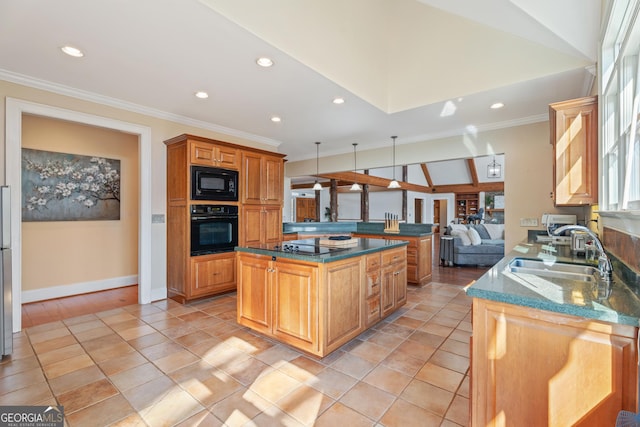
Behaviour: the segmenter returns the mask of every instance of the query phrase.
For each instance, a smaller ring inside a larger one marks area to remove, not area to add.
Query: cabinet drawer
[[[394,263],[399,262],[405,258],[405,251],[404,247],[399,249],[390,250],[382,253],[382,265],[386,265]]]
[[[381,254],[377,253],[375,254],[367,255],[366,258],[366,267],[367,271],[368,271],[380,268],[381,265],[380,260],[380,255]]]
[[[367,325],[377,322],[380,318],[380,298],[378,297],[367,298],[366,313]]]

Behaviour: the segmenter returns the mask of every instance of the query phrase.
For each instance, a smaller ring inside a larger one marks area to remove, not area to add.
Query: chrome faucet
[[[577,230],[585,232],[592,238],[599,253],[598,262],[598,267],[601,278],[606,281],[612,281],[613,269],[611,261],[605,252],[602,244],[597,235],[587,227],[579,225],[566,225],[555,229],[552,233],[557,236],[567,230]]]

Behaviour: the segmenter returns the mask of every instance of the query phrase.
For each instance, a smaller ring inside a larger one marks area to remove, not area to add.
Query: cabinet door
[[[191,141],[190,144],[191,159],[191,163],[194,164],[208,166],[215,166],[215,146],[210,143],[198,141]]]
[[[262,227],[263,243],[276,243],[282,241],[282,211],[280,206],[263,206],[262,219]]]
[[[407,300],[407,271],[406,264],[402,263],[397,264],[393,275],[394,279],[394,291],[395,295],[394,308],[397,308],[405,304]]]
[[[272,288],[273,294],[273,321],[272,332],[274,336],[286,343],[292,344],[299,348],[314,351],[318,351],[318,329],[319,325],[318,314],[318,268],[314,266],[304,265],[280,260],[274,263],[275,270],[273,274]]]
[[[263,171],[261,179],[263,184],[262,197],[262,202],[266,204],[281,204],[283,199],[283,160],[278,157],[263,156]]]
[[[256,205],[248,205],[242,207],[240,224],[241,228],[241,239],[244,246],[256,245],[261,243],[263,238],[262,235],[262,222],[263,210],[262,206]]]
[[[554,201],[557,206],[596,205],[598,196],[597,192],[598,186],[597,178],[598,156],[598,124],[597,97],[588,97],[559,103],[551,104],[549,108],[552,143],[554,147]]]
[[[365,265],[363,257],[358,257],[326,264],[326,344],[329,349],[336,343],[342,343],[361,332],[366,320],[362,317],[364,296],[363,277]]]
[[[202,296],[234,290],[236,288],[235,271],[235,253],[229,253],[231,254],[215,255],[191,258],[191,283],[190,296]]]
[[[233,169],[238,169],[239,163],[238,154],[238,150],[228,147],[221,146],[217,148],[217,154],[216,158],[218,166],[222,168]]]
[[[270,287],[272,271],[270,258],[238,253],[238,281],[243,284],[237,295],[238,311],[238,323],[252,328],[265,333],[271,333],[271,298]]]
[[[395,265],[385,265],[381,270],[381,316],[384,317],[394,311],[396,298],[395,294],[396,288],[394,279],[395,277]]]
[[[262,172],[262,156],[259,154],[248,152],[242,153],[242,169],[243,179],[241,184],[242,190],[242,202],[250,204],[262,204]]]
[[[625,325],[616,325],[528,308],[475,299],[473,303],[472,397],[472,425],[490,426],[497,425],[600,426],[614,426],[619,410],[636,411],[637,383],[637,354],[636,350],[637,328]]]

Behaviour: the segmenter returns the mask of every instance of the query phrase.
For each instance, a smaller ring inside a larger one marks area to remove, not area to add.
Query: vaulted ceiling
[[[389,145],[389,135],[398,135],[398,144],[463,133],[470,126],[478,131],[546,120],[548,103],[588,95],[593,83],[601,7],[601,0],[489,0],[479,1],[421,0],[135,0],[0,0],[0,79],[43,89],[220,132],[238,140],[248,140],[270,145],[293,161],[315,157],[312,141],[323,141],[323,155],[349,153],[353,141],[360,143],[359,151]],[[69,58],[58,49],[68,43],[85,51],[83,58]],[[266,69],[256,66],[255,59],[261,56],[271,57],[276,65]],[[208,91],[209,99],[194,98],[195,91]],[[505,107],[494,111],[488,107],[499,100]],[[332,104],[335,97],[343,97],[344,105]],[[272,115],[281,117],[280,123],[271,122]]]

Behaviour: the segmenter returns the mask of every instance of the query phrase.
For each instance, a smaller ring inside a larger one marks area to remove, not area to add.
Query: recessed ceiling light
[[[259,66],[267,68],[273,66],[274,64],[273,60],[267,57],[261,57],[257,59],[256,62]]]
[[[273,116],[272,118],[271,116],[271,121],[274,122],[281,122],[281,118],[277,116]]]
[[[66,54],[73,57],[83,57],[84,53],[79,49],[71,46],[64,46],[60,48],[65,54]]]
[[[332,102],[335,104],[343,104],[345,102],[344,98],[340,97],[335,97],[337,98],[334,98]]]
[[[493,109],[499,109],[504,107],[504,104],[502,102],[499,102],[492,104],[490,108]]]
[[[203,91],[199,91],[195,93],[196,98],[205,99],[209,97],[208,93]]]

